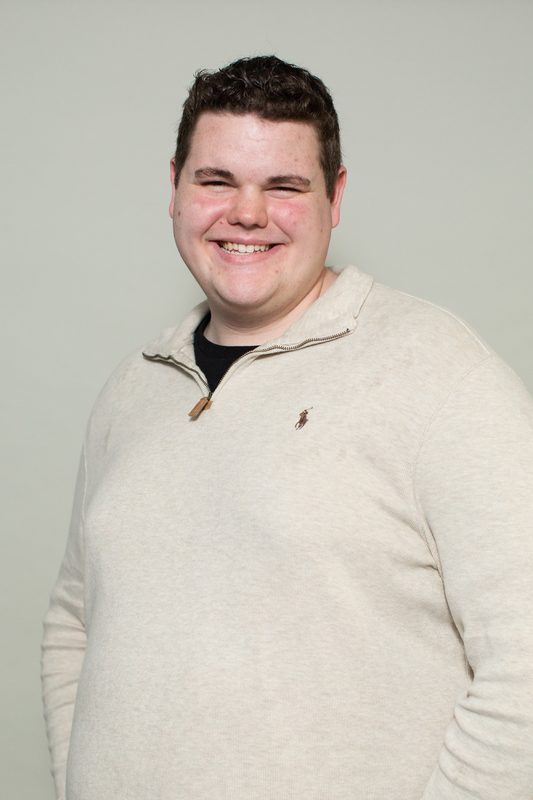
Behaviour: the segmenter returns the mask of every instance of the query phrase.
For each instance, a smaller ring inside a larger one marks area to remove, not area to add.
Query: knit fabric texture
[[[67,547],[45,620],[43,648],[43,696],[57,800],[530,800],[533,796],[533,402],[517,377],[465,324],[448,312],[377,283],[350,266],[283,336],[245,355],[232,366],[212,396],[212,404],[193,419],[187,414],[208,389],[194,360],[192,333],[208,309],[205,304],[117,369],[100,394],[88,424]]]

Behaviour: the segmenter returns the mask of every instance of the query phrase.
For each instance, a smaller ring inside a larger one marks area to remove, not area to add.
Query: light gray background
[[[201,296],[176,255],[168,216],[168,165],[181,104],[195,68],[216,67],[242,55],[273,52],[317,72],[332,90],[340,116],[349,182],[340,229],[334,234],[330,263],[354,262],[381,280],[449,307],[468,320],[533,388],[533,323],[531,314],[533,250],[532,153],[533,3],[508,0],[329,1],[169,2],[33,0],[1,1],[2,161],[1,225],[4,377],[3,389],[2,564],[2,715],[1,740],[3,796],[23,800],[52,798],[40,703],[38,668],[41,621],[65,542],[76,465],[86,419],[97,391],[118,360],[181,316]]]

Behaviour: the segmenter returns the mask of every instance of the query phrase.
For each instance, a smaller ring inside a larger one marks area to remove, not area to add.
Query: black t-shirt
[[[209,312],[199,324],[194,333],[194,351],[196,364],[206,376],[211,392],[215,390],[223,376],[233,363],[241,356],[255,348],[255,346],[226,346],[213,343],[205,337],[204,332],[210,320]]]

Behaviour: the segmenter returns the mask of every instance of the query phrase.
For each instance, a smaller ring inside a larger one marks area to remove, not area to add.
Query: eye
[[[293,186],[289,185],[286,186],[282,185],[280,186],[275,186],[271,187],[271,191],[278,192],[282,194],[300,193],[300,190]]]
[[[225,195],[233,190],[233,185],[229,182],[222,179],[212,179],[210,180],[204,180],[200,181],[200,188],[204,190],[204,193],[214,195],[223,194]]]

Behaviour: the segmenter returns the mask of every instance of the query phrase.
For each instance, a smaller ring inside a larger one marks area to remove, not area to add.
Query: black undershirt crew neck
[[[196,363],[206,377],[209,385],[210,391],[214,391],[225,373],[238,358],[251,350],[255,349],[256,345],[244,346],[228,346],[215,344],[205,337],[204,332],[210,320],[210,312],[202,320],[194,332],[193,342],[195,359]]]

